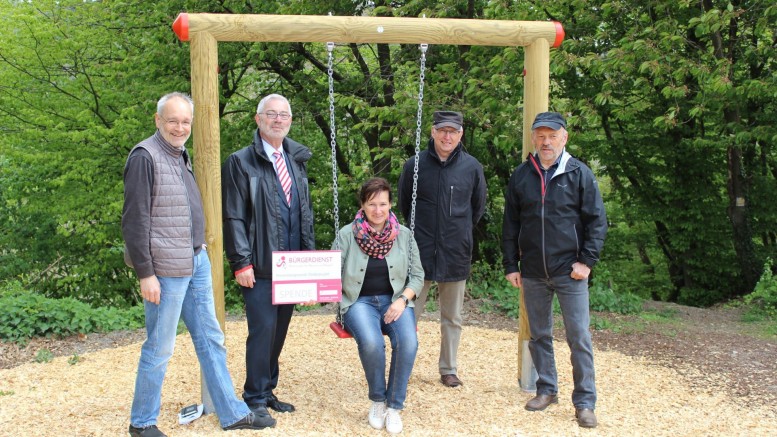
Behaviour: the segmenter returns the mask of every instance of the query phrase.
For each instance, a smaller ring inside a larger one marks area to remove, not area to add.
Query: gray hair
[[[257,114],[264,112],[264,109],[267,103],[272,100],[280,100],[286,103],[286,104],[289,109],[289,114],[292,115],[290,103],[287,98],[279,94],[269,94],[260,100],[257,106]]]
[[[194,112],[194,104],[192,98],[187,94],[179,92],[173,92],[167,94],[160,98],[157,104],[157,114],[162,114],[164,107],[169,100],[173,98],[180,98],[184,100],[189,103],[193,115]]]

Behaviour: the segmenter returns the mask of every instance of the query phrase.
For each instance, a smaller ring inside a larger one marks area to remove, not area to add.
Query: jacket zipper
[[[450,189],[450,193],[449,212],[449,217],[453,216],[452,215],[453,194],[454,187],[455,186],[451,185]]]
[[[192,213],[191,208],[191,203],[188,188],[185,180],[186,176],[183,172],[189,172],[188,167],[184,166],[181,173],[181,179],[186,196],[187,200],[187,208],[189,213],[190,233],[190,242],[189,246],[191,250],[192,266],[192,275],[194,275],[194,271],[195,267],[194,262],[194,249],[193,245],[194,241],[194,234]]]
[[[546,189],[545,178],[542,171],[533,156],[530,154],[530,159],[533,166],[540,178],[541,186],[541,238],[542,256],[544,271],[545,269],[546,278],[550,278],[548,271],[546,253],[545,234],[545,207]]]

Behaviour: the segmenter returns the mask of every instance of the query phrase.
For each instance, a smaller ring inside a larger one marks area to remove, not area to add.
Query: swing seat
[[[333,331],[338,338],[354,338],[342,325],[335,321],[329,324],[330,329]],[[418,332],[418,328],[416,325],[416,332]],[[387,335],[384,332],[383,335]]]
[[[350,333],[345,330],[343,326],[335,321],[329,324],[330,327],[337,337],[342,338],[353,338],[353,337]]]

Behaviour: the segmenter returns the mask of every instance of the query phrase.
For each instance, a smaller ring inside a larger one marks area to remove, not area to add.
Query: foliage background
[[[770,1],[660,0],[652,2],[559,0],[554,2],[453,0],[431,1],[205,1],[111,2],[71,0],[1,1],[0,6],[0,211],[0,281],[12,281],[48,297],[68,297],[98,306],[130,307],[138,302],[134,273],[123,265],[120,229],[123,163],[132,146],[151,134],[156,99],[171,90],[190,91],[189,49],[169,28],[179,12],[397,16],[560,21],[567,32],[563,45],[551,52],[551,109],[567,114],[571,132],[568,150],[591,166],[601,180],[611,226],[602,259],[594,274],[599,287],[649,298],[705,306],[752,292],[768,257],[775,257],[777,222],[775,162],[777,76],[775,72],[777,7]],[[478,278],[489,278],[476,292],[509,295],[499,284],[501,223],[504,185],[521,160],[522,48],[432,46],[427,56],[422,147],[427,143],[431,112],[442,107],[465,113],[465,147],[484,165],[489,188],[488,212],[476,229]],[[337,45],[334,53],[341,225],[355,213],[354,189],[368,176],[380,175],[396,182],[403,162],[414,153],[419,65],[417,46]],[[318,247],[329,247],[333,231],[326,50],[321,43],[220,43],[219,62],[222,157],[250,143],[256,102],[273,91],[289,97],[295,114],[290,136],[314,149],[312,168]]]

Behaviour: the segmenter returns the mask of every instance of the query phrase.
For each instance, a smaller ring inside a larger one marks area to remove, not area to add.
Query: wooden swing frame
[[[208,255],[213,266],[221,266],[223,257],[223,240],[221,198],[219,94],[218,67],[218,42],[308,42],[420,44],[503,46],[521,46],[525,48],[523,126],[522,157],[534,150],[531,141],[531,124],[536,114],[549,110],[549,49],[559,47],[564,37],[563,26],[557,22],[421,18],[346,16],[207,14],[180,13],[172,25],[173,29],[180,40],[190,42],[191,90],[196,109],[193,126],[193,145],[197,158],[193,164],[202,196],[206,227],[206,242],[210,248]],[[218,321],[223,329],[225,325],[224,282],[223,269],[213,268],[212,273],[214,299]],[[517,356],[519,387],[522,373],[524,342],[529,340],[529,327],[521,294]]]

